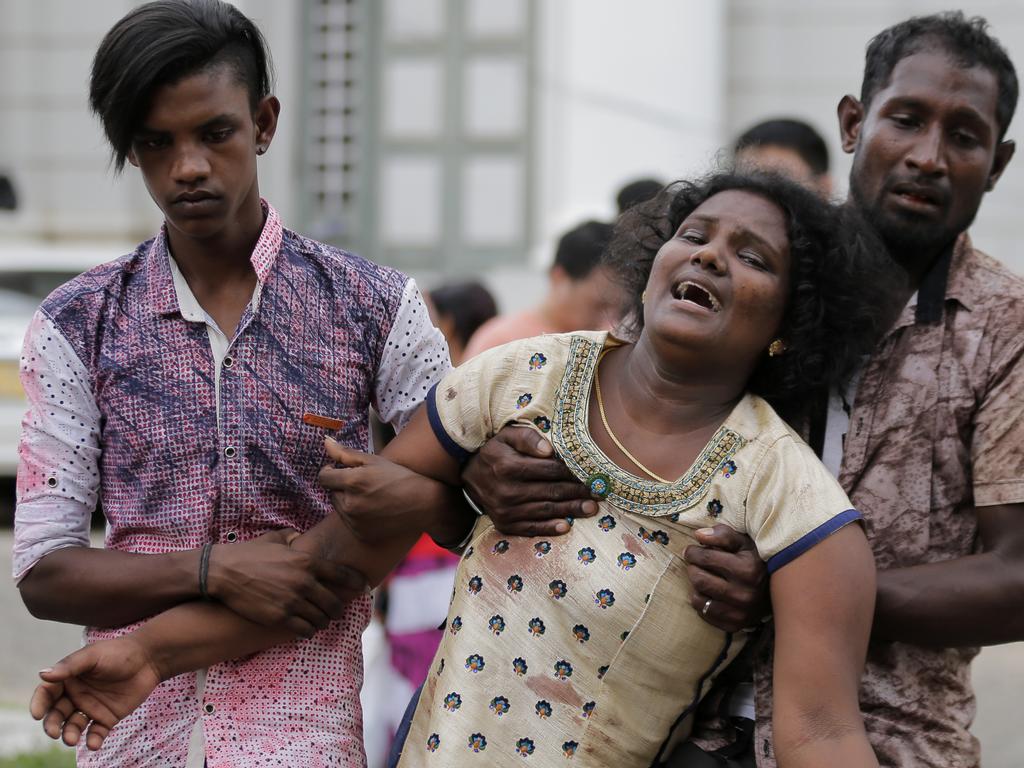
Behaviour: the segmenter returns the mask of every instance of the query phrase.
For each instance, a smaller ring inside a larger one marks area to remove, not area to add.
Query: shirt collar
[[[156,313],[162,315],[172,314],[181,312],[169,261],[170,257],[167,238],[167,227],[166,222],[148,248],[146,263],[150,303]],[[283,227],[278,213],[267,201],[261,198],[261,205],[266,215],[262,232],[250,256],[250,261],[256,273],[258,283],[255,295],[258,299],[264,284],[269,278],[281,248],[283,240]]]
[[[947,299],[956,299],[967,311],[972,311],[977,304],[983,301],[985,297],[980,292],[985,289],[982,282],[971,278],[971,264],[974,260],[974,249],[969,236],[965,233],[960,236],[955,246],[949,270],[947,285],[945,295]]]
[[[910,299],[890,331],[916,324],[933,324],[941,321],[945,304],[950,300],[956,300],[969,311],[977,300],[972,281],[964,279],[965,263],[970,259],[973,249],[969,236],[964,232],[958,238],[951,249],[936,261],[922,279],[919,288]]]

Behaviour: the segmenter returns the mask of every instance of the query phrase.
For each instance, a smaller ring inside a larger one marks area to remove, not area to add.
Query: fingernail
[[[539,453],[546,455],[550,455],[553,451],[551,444],[546,440],[541,439],[538,443],[537,448]]]
[[[41,674],[49,673],[53,671],[53,667],[48,667],[39,670],[38,674],[43,675]]]
[[[598,506],[596,502],[588,500],[582,503],[581,507],[581,511],[586,515],[596,514],[598,510]]]
[[[329,442],[333,444],[337,444],[337,440],[333,437],[329,435],[325,435],[325,442]]]
[[[564,522],[560,522],[556,524],[555,529],[556,533],[561,534],[567,533],[570,527],[568,523]]]
[[[708,535],[714,535],[714,528],[701,528],[696,531],[695,534]]]

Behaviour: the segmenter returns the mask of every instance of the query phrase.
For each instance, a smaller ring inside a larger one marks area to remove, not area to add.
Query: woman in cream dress
[[[505,537],[483,516],[475,524],[460,563],[444,636],[420,697],[399,762],[404,766],[648,766],[687,732],[693,708],[747,639],[709,626],[688,606],[690,588],[682,555],[695,530],[722,521],[752,537],[771,574],[775,640],[774,733],[776,757],[781,767],[877,766],[861,722],[856,694],[873,612],[875,566],[858,518],[839,486],[779,414],[795,423],[811,393],[842,382],[881,327],[880,250],[840,211],[791,183],[772,176],[717,175],[699,184],[678,184],[622,221],[610,257],[635,297],[629,342],[598,332],[537,337],[492,350],[452,372],[429,394],[426,405],[383,453],[389,459],[456,488],[462,460],[509,422],[544,433],[567,465],[601,500],[601,511],[556,539]],[[124,669],[157,658],[148,676],[158,678],[281,642],[281,633],[242,625],[217,607],[175,608],[111,647],[90,646],[68,658],[96,672],[118,658],[117,680],[143,678]],[[369,543],[351,535],[343,512],[295,539],[295,545],[358,567],[374,582],[381,579],[422,531]],[[147,685],[107,687],[88,716],[100,726],[134,706]],[[72,706],[53,683],[38,692],[36,710]],[[321,474],[327,487],[343,487],[338,468]],[[328,442],[328,454],[337,460],[349,456]]]

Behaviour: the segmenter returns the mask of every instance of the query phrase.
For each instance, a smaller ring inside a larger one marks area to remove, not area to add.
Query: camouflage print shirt
[[[935,267],[922,284],[915,307],[912,301],[868,360],[859,381],[845,445],[839,481],[864,517],[879,571],[955,559],[979,551],[976,507],[1024,502],[1024,279],[973,247],[963,235],[949,258]],[[871,645],[861,689],[861,707],[871,741],[883,768],[977,768],[980,764],[980,746],[968,730],[976,711],[968,667],[978,648],[933,648],[896,642]],[[755,664],[757,722],[755,744],[758,767],[775,768],[771,737],[771,647],[767,637]],[[702,742],[709,747],[722,742],[713,738]]]

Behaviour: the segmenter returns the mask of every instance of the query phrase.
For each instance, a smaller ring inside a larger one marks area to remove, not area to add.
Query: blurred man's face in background
[[[587,276],[574,280],[557,264],[550,273],[552,295],[558,307],[565,331],[578,330],[609,330],[620,320],[624,291],[607,268],[602,266],[595,267]]]
[[[830,174],[816,174],[807,163],[796,151],[785,147],[765,144],[745,147],[737,152],[735,159],[735,166],[738,171],[743,172],[758,170],[779,173],[808,188],[825,198],[831,197],[832,191],[832,183]]]

